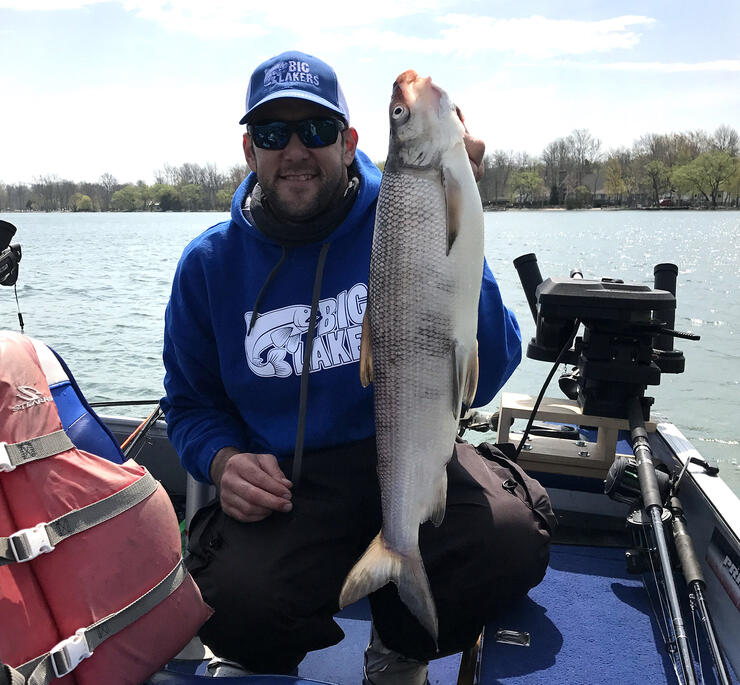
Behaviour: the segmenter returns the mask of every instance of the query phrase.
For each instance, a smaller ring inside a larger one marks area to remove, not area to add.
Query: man
[[[189,473],[218,487],[218,500],[199,512],[191,527],[189,568],[215,613],[199,634],[212,651],[252,672],[291,673],[307,652],[337,643],[344,635],[332,618],[346,574],[382,524],[375,461],[372,387],[361,387],[358,366],[362,317],[366,306],[369,259],[380,172],[357,147],[358,132],[349,125],[349,110],[333,69],[313,56],[289,51],[264,62],[252,73],[247,92],[243,149],[251,173],[234,194],[230,220],[207,230],[185,249],[176,272],[166,316],[164,347],[166,410],[169,435]],[[439,656],[471,645],[498,599],[482,601],[480,588],[496,579],[503,591],[519,596],[543,577],[549,534],[539,525],[531,540],[517,539],[522,522],[493,521],[487,499],[491,474],[471,448],[450,461],[447,517],[440,528],[421,526],[421,549],[440,617]],[[374,620],[373,638],[366,654],[366,683],[425,683],[428,659],[437,655],[434,644],[398,599],[392,584],[370,597]],[[488,403],[518,363],[522,352],[517,321],[502,303],[493,275],[485,267],[479,309],[480,377],[475,405]],[[499,547],[483,544],[489,535],[499,535],[501,526],[514,543],[525,548],[516,569],[491,575]],[[469,137],[466,143],[474,170],[482,165],[483,145]],[[524,505],[520,514],[529,522],[532,512]]]

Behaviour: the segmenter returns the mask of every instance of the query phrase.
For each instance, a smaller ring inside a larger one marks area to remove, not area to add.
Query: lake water
[[[517,313],[526,344],[535,328],[511,260],[527,252],[536,252],[543,276],[567,277],[572,267],[579,267],[587,278],[614,277],[652,285],[654,264],[671,261],[679,266],[676,328],[701,334],[700,342],[677,341],[686,358],[686,373],[678,375],[663,374],[661,385],[647,392],[656,398],[652,417],[671,419],[704,455],[718,459],[724,477],[740,495],[740,307],[737,283],[740,273],[740,212],[648,211],[511,211],[486,213],[486,255],[508,305]],[[162,320],[176,263],[184,246],[202,230],[228,217],[220,213],[104,214],[0,214],[19,228],[15,238],[23,247],[18,293],[27,333],[54,347],[67,361],[89,401],[158,398],[162,393]],[[505,388],[536,395],[549,370],[549,364],[525,359]],[[0,288],[0,328],[19,330],[12,288]],[[125,410],[128,415],[145,416],[149,408]],[[560,396],[555,380],[547,394]]]

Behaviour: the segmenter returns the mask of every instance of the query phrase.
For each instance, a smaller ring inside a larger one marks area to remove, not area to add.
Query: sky
[[[618,3],[593,0],[507,0],[387,0],[318,2],[227,0],[0,0],[0,183],[30,183],[38,177],[52,175],[75,181],[94,181],[107,172],[121,182],[154,181],[155,172],[167,165],[215,163],[222,171],[243,162],[241,118],[248,79],[256,64],[285,50],[298,49],[320,57],[335,67],[349,104],[351,123],[358,129],[360,146],[374,161],[385,160],[388,138],[387,108],[395,76],[410,68],[433,78],[463,110],[470,131],[486,142],[488,153],[498,149],[539,155],[548,143],[581,127],[602,141],[602,150],[632,145],[640,135],[702,129],[711,133],[722,123],[740,130],[740,2],[736,0],[624,0]]]

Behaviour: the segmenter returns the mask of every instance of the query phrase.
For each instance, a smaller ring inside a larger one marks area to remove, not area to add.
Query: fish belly
[[[383,537],[388,547],[401,553],[417,548],[419,526],[443,503],[446,490],[445,466],[452,456],[458,421],[454,408],[455,349],[471,350],[475,342],[480,272],[472,277],[466,271],[475,271],[474,240],[466,250],[467,235],[459,236],[460,246],[447,252],[447,218],[445,196],[441,176],[387,172],[383,177],[378,204],[370,269],[369,296],[378,463],[383,512]]]

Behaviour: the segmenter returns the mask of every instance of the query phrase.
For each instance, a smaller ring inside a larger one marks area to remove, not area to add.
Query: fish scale
[[[449,97],[428,79],[408,70],[396,80],[390,105],[391,140],[378,198],[368,286],[368,303],[363,324],[359,374],[364,384],[374,382],[375,422],[383,528],[348,575],[339,597],[342,607],[393,581],[401,599],[436,642],[438,631],[436,607],[418,545],[420,524],[430,519],[439,526],[446,506],[446,464],[452,458],[462,402],[471,402],[477,380],[477,313],[483,265],[483,212],[463,141],[464,128]]]
[[[455,431],[456,422],[451,410],[452,403],[449,380],[452,376],[452,344],[450,318],[444,314],[449,308],[450,293],[434,287],[441,281],[447,281],[446,272],[452,266],[446,255],[446,210],[440,175],[436,181],[410,173],[391,173],[383,175],[370,265],[369,302],[372,341],[376,423],[378,446],[378,471],[383,499],[385,541],[396,549],[407,550],[417,546],[420,505],[432,497],[440,475],[431,473],[426,461],[398,457],[433,450],[438,444],[450,445],[448,436]],[[429,411],[430,401],[448,408],[446,425],[435,425],[438,411]]]

